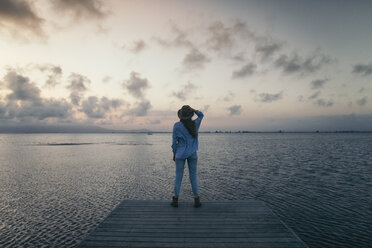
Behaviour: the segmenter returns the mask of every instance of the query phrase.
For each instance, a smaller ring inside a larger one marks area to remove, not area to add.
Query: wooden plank
[[[177,237],[160,237],[156,236],[148,237],[138,237],[116,236],[99,236],[93,235],[87,237],[86,241],[109,241],[132,242],[153,242],[157,243],[160,242],[164,242],[177,243],[180,239],[187,243],[240,243],[244,242],[263,243],[269,243],[273,242],[280,243],[290,243],[297,242],[297,239],[293,237],[255,237],[215,237],[186,237],[188,238],[182,237],[183,238]]]
[[[156,248],[175,248],[179,247],[186,248],[228,248],[232,247],[237,248],[248,248],[246,247],[253,248],[300,248],[304,247],[303,244],[297,243],[290,244],[282,243],[255,243],[251,242],[237,243],[230,244],[232,243],[185,243],[181,240],[176,243],[163,242],[165,243],[141,242],[124,242],[94,241],[87,241],[78,247],[100,247],[104,248],[117,247],[124,247],[129,248],[133,247]]]
[[[287,232],[279,232],[275,233],[275,232],[264,233],[260,232],[258,233],[236,232],[238,231],[230,232],[201,232],[203,233],[195,232],[154,232],[135,232],[131,231],[123,232],[105,232],[97,231],[94,236],[100,236],[121,237],[124,235],[127,237],[161,237],[184,238],[188,237],[193,238],[222,238],[220,237],[229,238],[248,238],[279,237],[285,237],[289,238],[293,236]],[[86,238],[89,240],[89,237]]]
[[[180,202],[180,208],[172,208],[167,201],[124,201],[93,231],[77,247],[195,247],[263,247],[280,247],[284,248],[297,247],[308,247],[297,236],[294,232],[287,227],[263,202],[254,200],[242,201],[227,201],[205,202],[201,208],[195,209],[190,202]]]
[[[249,230],[241,228],[228,228],[230,229],[225,228],[221,229],[222,228],[208,228],[204,229],[200,228],[195,229],[195,228],[190,229],[176,228],[155,228],[157,229],[144,227],[142,228],[104,228],[97,228],[96,232],[103,232],[112,233],[119,232],[128,234],[135,233],[155,233],[153,234],[162,233],[167,233],[171,234],[178,233],[182,233],[179,231],[183,230],[182,234],[183,233],[194,233],[192,234],[199,233],[203,234],[210,233],[245,233],[250,234],[259,233],[263,234],[268,233],[287,233],[289,232],[281,227],[268,229],[267,228],[263,229],[258,229],[254,228]]]

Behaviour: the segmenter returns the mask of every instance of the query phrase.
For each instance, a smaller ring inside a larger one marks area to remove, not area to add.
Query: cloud
[[[152,107],[150,102],[146,100],[143,101],[137,104],[137,106],[129,111],[129,112],[131,115],[140,116],[146,116],[148,112],[148,110]]]
[[[146,47],[147,46],[145,42],[143,41],[145,40],[138,40],[134,42],[132,47],[129,49],[132,53],[137,54],[144,50]]]
[[[329,79],[319,79],[315,80],[312,80],[310,84],[311,85],[311,89],[319,89],[323,87],[324,85],[328,80]]]
[[[367,76],[371,74],[372,74],[372,63],[368,63],[370,64],[357,64],[353,66],[353,68],[352,72],[356,74],[359,74],[363,76]]]
[[[318,91],[316,92],[307,98],[310,100],[318,98],[318,97],[321,93],[321,91]]]
[[[220,21],[216,21],[209,25],[207,29],[207,46],[211,49],[215,51],[230,51],[236,43],[236,38],[249,37],[254,35],[249,29],[245,22],[243,22],[240,20],[235,20],[230,26],[226,26],[225,24]]]
[[[62,69],[60,66],[56,66],[51,64],[47,64],[47,65],[38,66],[39,70],[46,73],[47,75],[47,79],[45,82],[45,86],[49,87],[53,87],[57,85],[60,81],[62,74]]]
[[[315,72],[321,69],[325,65],[329,64],[333,61],[329,56],[316,52],[310,56],[306,58],[302,58],[296,53],[289,57],[283,53],[280,57],[276,59],[275,64],[276,67],[282,70],[283,73],[288,74],[293,74],[297,73],[302,75]]]
[[[233,105],[228,108],[226,109],[230,112],[229,115],[240,115],[242,111],[242,109],[241,105]]]
[[[43,29],[44,20],[36,13],[32,3],[24,0],[0,0],[0,31],[5,31],[11,35],[15,37],[27,40],[30,34],[35,37],[44,38],[45,36]]]
[[[72,91],[82,92],[87,90],[86,85],[91,83],[90,79],[85,76],[82,75],[77,73],[71,73],[70,77],[69,75],[69,80],[70,84],[66,87]]]
[[[261,60],[261,61],[265,61],[272,57],[274,54],[281,50],[282,46],[283,46],[282,43],[271,41],[266,40],[264,41],[260,41],[255,47],[255,52],[260,56]]]
[[[43,99],[40,95],[40,89],[26,77],[14,71],[8,71],[4,78],[4,82],[11,93],[7,95],[8,102],[5,104],[1,104],[0,114],[0,118],[5,119],[15,119],[22,121],[33,119],[34,120],[43,120],[49,118],[54,118],[63,119],[71,116],[72,109],[72,105],[64,100],[48,99]]]
[[[233,44],[231,31],[229,28],[225,27],[223,23],[219,21],[217,21],[213,23],[208,27],[209,35],[208,42],[210,47],[214,50],[229,49],[231,48]]]
[[[107,97],[102,97],[100,100],[98,97],[94,96],[90,96],[85,100],[83,100],[81,106],[82,106],[82,110],[88,117],[97,119],[100,118],[105,118],[106,114],[112,109],[115,109],[122,105],[122,101],[118,99],[109,100]]]
[[[7,111],[6,107],[1,101],[0,103],[0,119],[3,119]]]
[[[228,102],[232,101],[234,99],[235,95],[233,92],[229,91],[227,95],[221,99],[224,100],[222,101]]]
[[[72,15],[75,19],[79,19],[83,17],[90,18],[96,18],[100,19],[106,17],[107,13],[103,10],[103,5],[104,7],[103,1],[99,0],[78,0],[80,1],[72,0],[54,0],[52,1],[53,5],[54,9],[55,9],[59,12],[67,13]]]
[[[365,88],[363,87],[359,89],[358,93],[363,93],[365,90]]]
[[[262,93],[258,95],[259,97],[258,101],[266,103],[269,103],[282,99],[283,94],[281,93],[283,92],[281,92],[274,94],[266,93]]]
[[[102,82],[105,83],[109,83],[112,79],[113,78],[109,76],[105,76],[102,78]]]
[[[161,120],[158,119],[154,120],[149,119],[145,121],[147,122],[145,123],[152,125],[157,125],[161,123]]]
[[[71,104],[70,104],[64,100],[58,100],[53,99],[49,100],[44,100],[40,103],[26,104],[22,105],[17,111],[16,117],[19,118],[31,117],[39,120],[43,120],[49,118],[53,118],[64,119],[70,117],[72,108]]]
[[[256,71],[257,65],[253,63],[249,63],[247,64],[238,70],[237,71],[233,71],[232,76],[232,78],[242,78],[253,75]]]
[[[186,54],[182,62],[185,67],[190,70],[199,69],[204,67],[204,65],[210,61],[208,57],[201,53],[198,49],[194,48],[193,48],[188,52],[190,53]]]
[[[27,101],[38,102],[41,100],[40,95],[40,89],[34,83],[30,82],[30,79],[19,74],[14,71],[8,71],[4,78],[4,81],[8,89],[9,89],[13,92],[6,97],[10,100],[16,100]]]
[[[135,97],[139,98],[143,98],[144,94],[144,91],[149,87],[149,83],[147,79],[145,78],[141,78],[139,73],[132,71],[130,75],[130,79],[124,81],[123,86],[124,88],[128,90],[130,94],[131,94]]]
[[[67,87],[68,90],[69,88],[71,92],[70,95],[71,102],[75,105],[79,105],[79,103],[83,95],[83,94],[87,89],[86,85],[91,83],[90,79],[85,76],[82,75],[77,73],[71,73],[71,74],[69,77],[69,84]]]
[[[179,99],[183,101],[187,99],[187,97],[198,87],[193,84],[189,82],[183,86],[181,90],[175,92],[174,91],[172,95]]]
[[[319,99],[313,103],[315,103],[315,104],[321,107],[330,107],[334,105],[332,104],[334,104],[332,100],[329,100],[327,101],[323,99]]]
[[[231,59],[238,62],[244,62],[245,60],[245,52],[239,52],[241,53],[237,53],[236,55],[231,56]]]
[[[175,47],[182,47],[193,48],[194,46],[194,44],[190,41],[188,37],[188,33],[184,30],[180,29],[176,24],[172,23],[171,24],[171,34],[173,37],[169,39],[165,39],[157,38],[156,36],[155,40],[162,46],[166,48],[169,48],[170,46]]]
[[[360,106],[365,106],[367,102],[367,97],[366,96],[362,98],[357,100],[356,103]]]

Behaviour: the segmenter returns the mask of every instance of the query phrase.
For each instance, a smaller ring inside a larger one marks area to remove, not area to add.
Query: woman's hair
[[[184,125],[188,131],[192,136],[192,137],[196,138],[198,135],[196,128],[196,125],[194,121],[190,118],[188,119],[182,119],[180,120]]]

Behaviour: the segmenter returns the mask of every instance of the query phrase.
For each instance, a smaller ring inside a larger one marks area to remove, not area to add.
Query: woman
[[[178,112],[178,116],[180,121],[175,123],[173,129],[172,141],[173,159],[175,161],[176,169],[176,176],[174,186],[174,194],[171,205],[174,207],[178,207],[178,198],[181,186],[183,176],[185,161],[187,160],[188,164],[190,180],[194,197],[194,207],[201,207],[200,199],[198,193],[197,168],[198,133],[199,128],[204,115],[201,111],[195,110],[188,105],[184,105]],[[194,121],[191,119],[195,112],[198,117]]]

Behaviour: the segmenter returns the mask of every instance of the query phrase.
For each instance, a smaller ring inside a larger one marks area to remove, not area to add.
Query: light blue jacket
[[[176,159],[183,159],[187,158],[197,151],[198,149],[198,137],[194,138],[189,132],[181,121],[175,123],[173,128],[172,143],[172,149]],[[196,125],[196,130],[199,131],[200,125],[202,120],[204,116],[202,112],[197,110],[196,109],[195,113],[198,117],[194,121]]]

